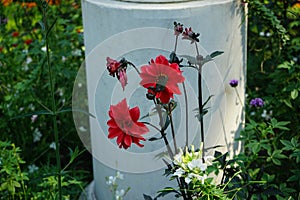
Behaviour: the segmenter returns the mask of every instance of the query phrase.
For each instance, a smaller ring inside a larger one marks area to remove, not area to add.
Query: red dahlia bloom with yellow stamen
[[[111,119],[107,123],[109,127],[108,132],[109,132],[108,137],[110,139],[117,137],[116,141],[119,147],[126,149],[133,143],[141,147],[145,146],[139,142],[146,139],[142,135],[150,131],[142,122],[138,122],[140,115],[140,111],[138,107],[136,107],[129,109],[125,98],[120,103],[110,106],[109,115]]]
[[[167,104],[173,96],[175,94],[182,94],[177,84],[184,82],[185,78],[183,77],[181,72],[177,63],[169,63],[165,56],[159,55],[155,60],[151,60],[150,65],[146,65],[141,67],[141,71],[140,75],[141,79],[140,85],[150,90],[151,94],[154,94],[156,99],[157,97],[162,103]]]

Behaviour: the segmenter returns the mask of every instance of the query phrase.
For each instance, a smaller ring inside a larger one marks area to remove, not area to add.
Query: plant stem
[[[50,82],[50,92],[51,96],[50,101],[51,99],[52,116],[54,135],[55,143],[56,149],[55,147],[56,161],[57,169],[58,189],[58,196],[59,194],[58,200],[62,200],[62,195],[61,176],[61,169],[60,150],[59,137],[57,123],[57,114],[54,90],[55,81],[53,77],[51,64],[50,57],[49,49],[48,32],[47,18],[46,11],[47,5],[43,5],[43,14],[45,30],[46,53],[47,62],[49,78]]]
[[[175,43],[174,52],[175,53],[176,53],[178,41],[178,35],[176,35]]]
[[[152,124],[148,122],[141,122],[148,125],[156,129],[157,131],[161,131],[159,128]]]
[[[161,130],[160,131],[161,135],[163,138],[171,160],[173,160],[174,155],[171,149],[168,141],[165,135],[164,130],[165,132],[164,127],[163,119],[162,115],[161,106],[155,102],[155,101],[154,99],[154,103],[158,112],[159,117],[160,121]]]
[[[178,152],[176,140],[175,134],[174,123],[173,125],[172,110],[169,102],[168,107],[169,112],[168,114],[170,119],[171,129],[173,141],[175,154],[179,153]]]
[[[198,97],[199,115],[200,119],[199,120],[200,124],[201,138],[201,142],[203,143],[202,150],[202,158],[204,161],[204,151],[205,147],[204,142],[204,129],[203,114],[203,110],[202,103],[203,105],[202,90],[202,67],[201,63],[197,63],[199,64],[198,71]],[[200,56],[198,48],[197,44],[195,41],[195,45],[197,53],[196,62],[198,58]]]
[[[185,121],[186,119],[186,142],[185,146],[188,147],[189,143],[188,142],[189,138],[188,135],[189,137],[188,130],[188,104],[187,93],[184,81],[182,84],[183,86],[184,95],[185,103],[185,107],[186,111],[185,113],[186,117]]]
[[[134,64],[128,61],[126,62],[133,67],[140,76],[140,72]]]
[[[236,88],[234,88],[240,103],[241,103],[241,106],[243,106],[243,104],[238,92]]]

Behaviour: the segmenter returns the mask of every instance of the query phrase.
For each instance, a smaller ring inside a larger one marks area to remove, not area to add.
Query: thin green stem
[[[172,110],[169,102],[168,107],[169,112],[168,114],[170,119],[171,129],[173,141],[175,154],[179,153],[178,152],[177,144],[176,139],[174,125],[172,115]]]
[[[127,63],[133,67],[140,76],[140,72],[137,68],[133,63],[127,61]]]
[[[204,129],[203,114],[203,110],[202,103],[203,105],[202,88],[202,68],[201,63],[195,63],[199,65],[198,70],[198,99],[199,113],[199,117],[201,137],[201,142],[203,143],[202,150],[202,158],[204,162],[204,151],[205,147],[204,134]],[[195,44],[197,55],[196,60],[197,62],[198,57],[200,57],[199,51],[198,48],[196,41]]]
[[[242,107],[243,105],[243,104],[238,92],[236,88],[234,88],[240,103],[241,103]]]
[[[150,126],[154,128],[158,131],[161,131],[159,128],[152,124],[148,122],[141,122],[143,123]]]
[[[62,200],[62,195],[61,176],[61,168],[60,151],[59,136],[57,124],[57,114],[54,88],[55,82],[51,65],[49,48],[48,31],[47,19],[46,10],[47,6],[43,6],[43,14],[45,30],[46,53],[47,62],[49,78],[50,82],[50,91],[51,99],[50,97],[51,102],[52,114],[53,127],[55,143],[56,149],[55,147],[56,161],[57,169],[58,189],[58,200]]]
[[[164,131],[164,126],[162,114],[161,106],[155,102],[155,99],[154,102],[155,105],[159,116],[161,129],[160,132],[162,137],[163,137],[168,153],[172,161],[174,156],[174,155],[171,149],[168,141],[166,137],[164,132],[165,130]]]
[[[182,83],[183,87],[183,90],[185,102],[185,106],[186,112],[185,112],[186,132],[185,130],[186,134],[186,142],[185,146],[188,147],[189,143],[188,142],[189,138],[188,129],[188,101],[186,87],[184,82]]]
[[[178,35],[176,35],[175,44],[174,49],[174,53],[176,53],[178,41]]]

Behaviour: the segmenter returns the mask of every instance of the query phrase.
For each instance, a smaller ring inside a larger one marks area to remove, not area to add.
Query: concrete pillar
[[[143,193],[154,196],[158,190],[168,186],[177,186],[163,176],[164,170],[164,163],[159,159],[154,159],[155,155],[166,151],[162,142],[142,142],[146,145],[143,149],[133,146],[128,150],[120,150],[113,140],[107,140],[108,130],[106,122],[109,118],[107,113],[109,109],[109,105],[117,103],[127,96],[129,107],[140,106],[142,115],[150,111],[151,104],[144,98],[145,90],[139,86],[139,77],[134,74],[134,70],[128,70],[129,83],[124,93],[119,83],[106,73],[106,57],[118,58],[125,57],[139,67],[160,54],[168,55],[174,48],[173,21],[179,22],[201,34],[200,39],[200,53],[204,56],[217,50],[224,51],[222,55],[204,66],[203,72],[204,100],[210,95],[214,95],[208,104],[209,112],[205,117],[205,143],[206,147],[222,145],[217,151],[230,151],[232,155],[239,148],[234,141],[244,121],[243,107],[245,91],[246,65],[246,22],[244,18],[245,7],[238,0],[202,0],[198,1],[162,0],[129,0],[125,1],[105,0],[83,0],[82,5],[86,54],[86,71],[88,91],[89,112],[96,117],[90,119],[91,147],[94,158],[94,190],[98,200],[107,200],[113,199],[104,178],[115,174],[116,169],[124,173],[124,180],[120,182],[120,188],[132,187],[125,199],[136,200],[143,200]],[[194,70],[186,69],[183,74],[188,81],[187,85],[189,93],[189,128],[191,136],[189,142],[199,146],[199,127],[193,111],[197,106],[197,81]],[[180,140],[179,146],[184,146],[185,116],[185,109],[183,95],[175,97],[179,103],[178,110],[174,115],[178,118],[176,124],[177,136]],[[178,54],[195,56],[195,49],[189,42],[180,40],[178,46]],[[241,103],[234,89],[228,84],[231,79],[239,79],[237,90],[242,101]],[[170,195],[164,199],[174,199],[174,196]],[[155,135],[155,131],[152,130],[149,137]],[[154,124],[156,119],[152,117]]]

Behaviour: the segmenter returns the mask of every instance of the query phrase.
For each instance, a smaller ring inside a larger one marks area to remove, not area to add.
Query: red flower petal
[[[132,140],[132,136],[128,135],[125,135],[124,138],[124,142],[126,145],[127,146],[131,146]]]
[[[108,132],[109,130],[108,138],[110,139],[114,138],[123,134],[124,133],[120,130],[122,129],[114,128],[109,128]]]
[[[130,115],[132,120],[135,122],[137,122],[140,116],[140,111],[138,107],[137,106],[129,110]]]

